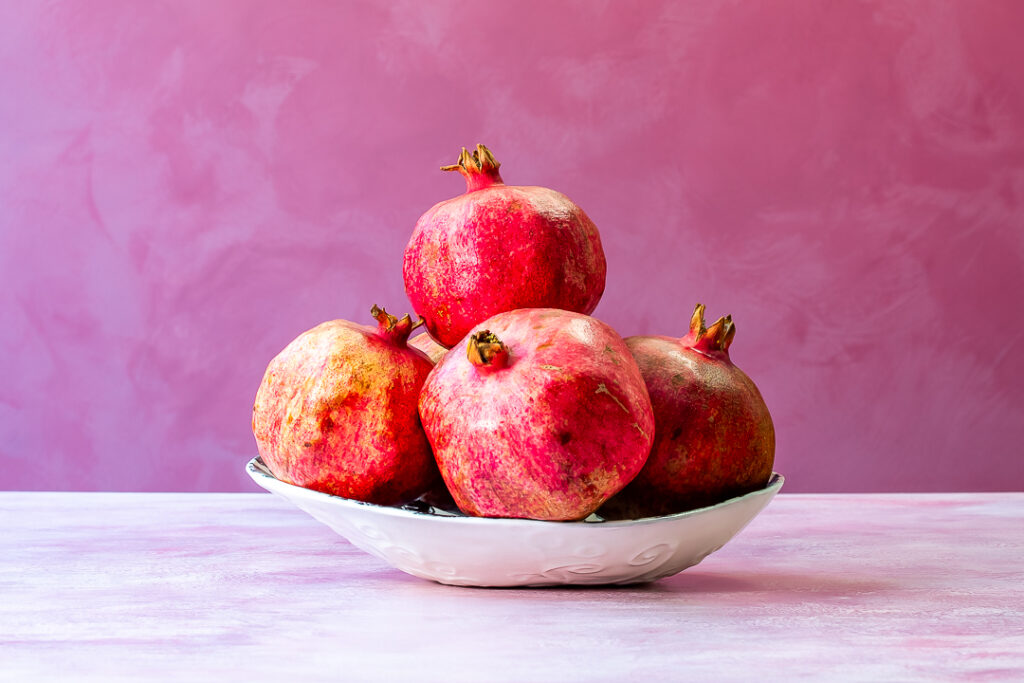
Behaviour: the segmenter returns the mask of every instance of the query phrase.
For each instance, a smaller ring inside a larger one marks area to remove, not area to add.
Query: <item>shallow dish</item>
[[[728,542],[766,506],[783,485],[784,477],[774,472],[765,488],[712,506],[673,515],[624,521],[605,521],[592,517],[578,523],[468,517],[444,512],[418,502],[408,506],[390,507],[355,501],[288,484],[275,478],[258,457],[248,462],[247,473],[259,486],[290,501],[359,547],[411,575],[451,585],[500,587],[521,586],[628,584],[647,582],[675,574],[696,564]]]

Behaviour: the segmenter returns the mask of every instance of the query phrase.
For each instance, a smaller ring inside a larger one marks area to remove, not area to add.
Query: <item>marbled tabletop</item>
[[[698,566],[649,585],[622,588],[482,589],[450,587],[407,576],[359,550],[290,504],[266,494],[24,493],[0,493],[0,681],[238,680],[463,681],[739,681],[762,680],[885,681],[1024,681],[1024,494],[780,495],[745,531]]]

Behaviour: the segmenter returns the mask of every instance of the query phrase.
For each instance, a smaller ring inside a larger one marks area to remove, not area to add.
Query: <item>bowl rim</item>
[[[436,514],[399,506],[386,506],[347,498],[295,485],[278,479],[258,455],[247,462],[246,471],[256,484],[265,489],[277,488],[291,496],[297,496],[322,502],[329,501],[337,505],[403,518],[423,518],[446,524],[478,524],[494,525],[500,522],[528,527],[540,528],[553,526],[582,526],[594,528],[620,527],[652,524],[691,517],[736,504],[746,499],[767,495],[774,496],[784,484],[785,476],[773,470],[768,482],[763,488],[707,506],[669,515],[623,520],[559,521],[537,520],[518,518],[497,518],[450,514]]]

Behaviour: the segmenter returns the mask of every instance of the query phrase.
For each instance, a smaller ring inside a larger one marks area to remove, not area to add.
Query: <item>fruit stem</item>
[[[486,329],[472,335],[467,346],[467,357],[472,364],[482,371],[493,371],[506,367],[509,360],[509,350],[494,334]]]
[[[703,354],[710,357],[729,359],[728,349],[735,335],[735,326],[730,315],[723,316],[709,327],[705,326],[704,316],[705,308],[703,304],[698,303],[691,318],[689,334],[682,340],[686,345]]]
[[[409,314],[405,314],[400,320],[375,304],[371,309],[371,316],[378,321],[377,334],[395,344],[404,347],[412,331],[424,323],[422,317],[414,324]]]
[[[495,158],[489,149],[482,144],[478,144],[475,151],[470,154],[464,146],[456,164],[441,167],[441,171],[458,171],[465,177],[467,185],[467,193],[492,186],[504,184],[498,171],[500,164]]]

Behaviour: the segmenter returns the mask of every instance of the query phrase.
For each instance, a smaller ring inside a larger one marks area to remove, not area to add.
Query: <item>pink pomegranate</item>
[[[655,412],[655,439],[650,457],[641,472],[621,493],[609,500],[599,513],[609,518],[635,518],[663,515],[713,504],[764,487],[772,473],[775,444],[773,423],[761,395],[751,379],[730,361],[728,350],[736,331],[730,315],[720,319],[707,329],[704,323],[704,306],[698,304],[691,320],[689,335],[681,339],[658,336],[636,336],[625,341],[642,371]]]
[[[408,344],[411,347],[420,351],[429,357],[432,362],[436,364],[440,359],[448,350],[448,349],[435,342],[428,333],[424,332],[409,339]]]
[[[399,320],[374,306],[371,313],[378,321],[377,329],[342,320],[325,322],[299,336],[270,362],[256,397],[253,415],[253,430],[262,459],[276,477],[293,484],[352,499],[385,505],[407,501],[429,489],[438,479],[437,468],[417,414],[418,394],[433,365],[425,355],[405,345],[413,326],[408,314]]]
[[[586,315],[553,309],[520,309],[491,316],[464,341],[466,352],[449,351],[428,377],[420,397],[420,415],[446,484],[459,508],[469,515],[575,521],[586,517],[633,478],[645,462],[653,440],[653,414],[640,371],[621,338],[608,325]]]
[[[467,193],[436,204],[419,219],[405,252],[403,271],[406,291],[416,312],[422,317],[431,336],[445,347],[451,347],[479,323],[497,313],[519,308],[550,307],[585,313],[593,312],[605,288],[606,263],[597,229],[584,212],[565,196],[545,187],[505,186],[498,171],[499,164],[487,148],[480,144],[472,154],[463,149],[457,164],[441,168],[447,171],[457,170],[466,178]]]

